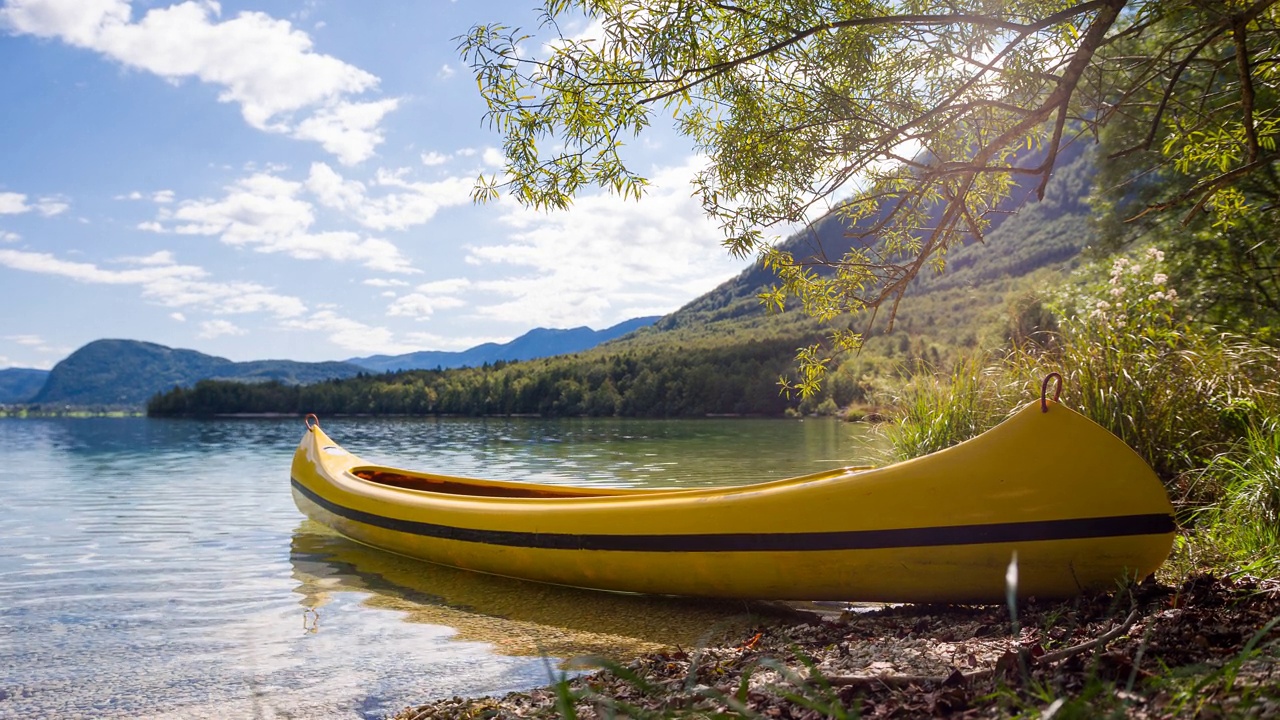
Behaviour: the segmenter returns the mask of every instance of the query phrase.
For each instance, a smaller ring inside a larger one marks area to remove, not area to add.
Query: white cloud
[[[456,295],[462,291],[474,286],[468,278],[451,278],[421,284],[415,287],[415,292],[399,297],[389,304],[387,314],[391,316],[408,317],[423,320],[429,318],[438,311],[463,307],[469,304]]]
[[[472,281],[468,278],[460,277],[422,283],[416,286],[416,290],[423,293],[438,295],[451,295],[467,289],[473,286]]]
[[[32,207],[26,204],[27,195],[23,194],[10,192],[0,192],[0,215],[11,214],[21,214],[31,211]]]
[[[186,322],[186,318],[184,314],[180,312],[173,312],[168,316],[172,319],[178,322]]]
[[[247,331],[226,320],[217,319],[215,320],[205,321],[201,322],[198,337],[205,339],[211,339],[223,336],[233,336],[244,335]]]
[[[331,342],[345,349],[362,354],[401,354],[415,351],[421,348],[395,341],[393,332],[384,327],[370,326],[355,320],[340,316],[332,310],[325,310],[315,312],[301,318],[291,319],[281,323],[285,328],[299,330],[324,333]]]
[[[357,181],[347,180],[327,164],[321,163],[313,163],[306,184],[308,190],[325,206],[348,212],[360,207],[364,203],[365,185]]]
[[[372,156],[377,145],[383,143],[384,137],[378,126],[386,114],[396,109],[399,99],[387,99],[379,101],[358,103],[342,102],[320,110],[297,125],[291,136],[299,139],[316,141],[346,165],[354,165]]]
[[[393,316],[411,317],[417,319],[426,319],[430,317],[438,310],[449,309],[466,305],[462,300],[446,296],[432,297],[419,293],[412,293],[397,299],[388,306],[388,315]]]
[[[448,64],[444,64],[437,73],[437,78],[444,80],[450,78],[456,74],[456,70]]]
[[[41,197],[36,203],[35,208],[39,213],[45,217],[52,217],[60,214],[66,211],[70,206],[68,201],[64,198],[60,196]]]
[[[171,251],[159,251],[147,256],[135,256],[120,258],[118,262],[148,266],[156,266],[175,265],[176,261]]]
[[[0,242],[18,242],[22,237],[16,233],[5,231],[0,231]]]
[[[21,366],[26,368],[41,369],[50,369],[59,360],[69,353],[69,349],[50,345],[42,336],[27,334],[0,336],[0,341],[5,341],[22,347],[24,359],[20,364],[6,356],[0,356],[0,368]],[[45,359],[35,360],[31,359],[32,352],[45,355]]]
[[[228,186],[226,196],[217,200],[211,199],[183,201],[174,208],[161,208],[156,222],[140,224],[139,229],[182,234],[216,236],[228,245],[250,247],[259,252],[286,254],[297,259],[324,259],[342,262],[357,262],[371,269],[394,273],[418,273],[393,243],[383,239],[362,237],[354,232],[310,232],[315,220],[312,204],[299,197],[304,185],[266,173],[258,173]]]
[[[484,150],[482,154],[482,162],[491,168],[501,168],[505,166],[506,158],[500,151],[495,148],[489,147]]]
[[[197,266],[170,264],[155,264],[120,270],[103,269],[92,263],[63,260],[50,254],[0,249],[0,265],[23,271],[59,276],[85,283],[115,285],[135,285],[140,287],[142,296],[164,306],[173,308],[196,307],[214,314],[235,314],[265,312],[279,318],[291,318],[303,314],[306,309],[302,301],[296,297],[278,294],[263,286],[247,282],[214,282],[206,280],[207,272]]]
[[[503,343],[511,340],[511,336],[444,336],[427,332],[411,332],[406,334],[407,340],[419,349],[450,350],[465,350],[486,343]]]
[[[376,287],[403,287],[409,284],[405,281],[397,279],[370,278],[362,281],[365,285]]]
[[[703,161],[692,157],[681,166],[657,169],[651,173],[652,187],[639,203],[603,193],[578,197],[571,212],[546,213],[525,208],[504,199],[493,206],[501,211],[500,219],[513,231],[504,240],[487,245],[476,244],[467,248],[467,262],[482,266],[506,265],[521,269],[519,276],[501,280],[478,281],[475,288],[498,301],[475,307],[476,315],[527,325],[557,326],[610,323],[637,316],[670,312],[688,299],[706,291],[742,269],[743,262],[732,259],[719,243],[720,231],[691,196],[688,182]]]
[[[23,335],[6,335],[4,339],[19,345],[30,347],[37,347],[44,346],[45,342],[41,336],[25,334]]]
[[[379,195],[372,195],[368,186],[360,182],[346,179],[325,163],[313,163],[306,185],[323,205],[345,212],[363,226],[376,230],[401,230],[428,222],[443,208],[470,204],[473,179],[457,177],[449,178],[434,182],[411,182],[404,179],[409,171],[405,169],[395,170],[380,169],[376,174],[375,185],[380,188],[394,188]]]
[[[166,189],[153,192],[148,195],[138,191],[133,191],[125,195],[118,195],[113,198],[117,200],[124,200],[135,201],[149,199],[153,202],[160,204],[173,203],[175,196],[175,191]]]
[[[23,368],[31,368],[41,370],[51,369],[61,358],[68,354],[67,348],[52,345],[42,337],[35,334],[10,334],[10,336],[0,337],[0,341],[10,342],[23,348],[23,355],[28,357],[22,364]],[[16,362],[0,354],[0,368],[6,368],[6,366],[19,366]],[[32,352],[48,356],[43,360],[29,360]]]
[[[86,283],[127,285],[131,284],[144,285],[161,280],[202,277],[206,274],[203,269],[192,266],[173,265],[123,270],[106,270],[89,263],[61,260],[49,254],[10,250],[0,250],[0,264],[19,270],[60,276]]]
[[[356,102],[351,97],[376,89],[378,77],[329,55],[315,52],[311,38],[288,22],[260,12],[241,12],[231,19],[221,20],[219,3],[190,1],[149,10],[135,22],[128,0],[9,0],[0,11],[0,23],[17,33],[59,39],[68,44],[95,51],[128,67],[146,71],[175,83],[191,77],[220,88],[219,101],[237,103],[246,122],[257,129],[317,141],[347,164],[368,158],[383,138],[377,124],[399,101]],[[310,111],[310,115],[295,124],[293,115]]]
[[[447,162],[449,158],[446,155],[433,151],[421,154],[421,162],[427,166],[438,166]]]

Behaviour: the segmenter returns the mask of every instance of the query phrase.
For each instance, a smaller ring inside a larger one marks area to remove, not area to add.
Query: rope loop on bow
[[[319,425],[319,421],[317,415],[313,414],[306,414],[304,421],[308,429],[311,430],[318,429]]]
[[[1048,386],[1051,380],[1056,380],[1056,387],[1052,400],[1057,403],[1062,389],[1063,378],[1059,372],[1050,372],[1044,379],[1042,383],[1041,402],[1042,412],[1048,412],[1047,392]]]

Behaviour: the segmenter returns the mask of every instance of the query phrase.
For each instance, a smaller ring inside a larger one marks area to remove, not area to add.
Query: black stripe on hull
[[[292,478],[293,488],[328,512],[353,521],[402,533],[442,539],[538,549],[656,552],[753,552],[861,550],[1063,540],[1167,534],[1175,530],[1173,518],[1168,513],[939,527],[824,532],[687,534],[675,535],[542,533],[473,529],[391,518],[349,508],[325,499]]]

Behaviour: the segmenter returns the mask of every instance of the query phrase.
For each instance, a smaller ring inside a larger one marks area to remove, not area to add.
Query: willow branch
[[[1090,0],[1079,5],[1068,8],[1031,23],[1015,23],[987,15],[955,14],[907,14],[856,18],[820,24],[802,31],[755,52],[722,63],[686,70],[671,80],[676,86],[669,90],[641,100],[640,103],[652,103],[667,99],[749,62],[770,55],[821,33],[837,29],[871,26],[940,27],[952,25],[966,25],[1020,33],[1024,37],[1061,23],[1108,4],[1108,0]]]

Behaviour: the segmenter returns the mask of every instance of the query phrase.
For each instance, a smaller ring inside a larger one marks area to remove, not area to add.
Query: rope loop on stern
[[[1055,403],[1058,402],[1062,388],[1063,381],[1061,373],[1056,372],[1052,372],[1046,375],[1042,383],[1041,402],[1042,412],[1048,412],[1047,391],[1049,382],[1056,379],[1056,386],[1054,395],[1052,399]]]

